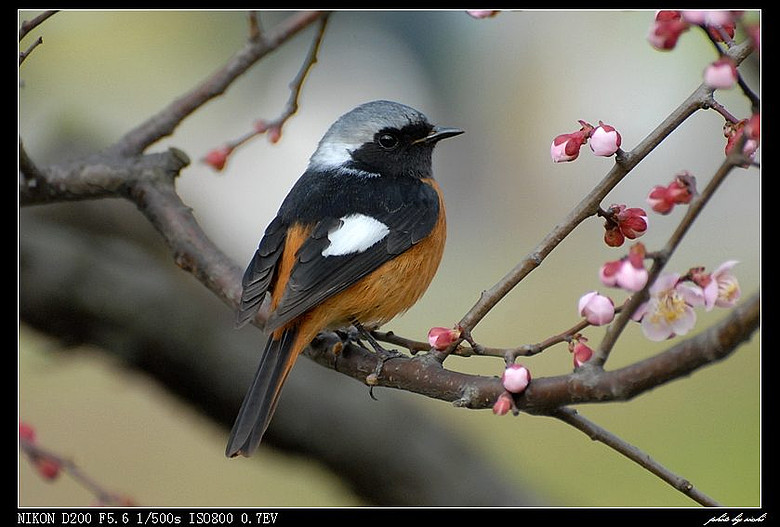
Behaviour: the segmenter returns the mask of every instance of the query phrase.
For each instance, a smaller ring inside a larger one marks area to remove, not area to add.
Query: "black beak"
[[[412,144],[422,143],[433,144],[443,139],[456,136],[464,133],[464,131],[456,128],[449,128],[434,126],[430,133],[426,137],[416,140]]]

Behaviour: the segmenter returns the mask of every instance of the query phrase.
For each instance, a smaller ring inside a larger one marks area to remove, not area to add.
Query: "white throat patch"
[[[328,233],[330,245],[322,251],[322,256],[340,256],[364,251],[386,237],[389,232],[388,226],[372,217],[361,214],[353,214],[342,217],[340,226]]]

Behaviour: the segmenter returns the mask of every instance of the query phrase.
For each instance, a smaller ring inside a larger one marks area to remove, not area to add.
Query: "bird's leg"
[[[396,350],[388,350],[382,347],[369,331],[357,321],[353,319],[352,324],[362,338],[366,340],[373,349],[378,358],[376,367],[374,371],[369,377],[373,377],[375,382],[380,376],[385,362],[392,359],[402,357],[402,353]],[[370,384],[369,394],[372,399],[377,399],[373,394],[374,384]]]
[[[370,346],[383,362],[390,359],[404,355],[396,350],[388,350],[382,347],[379,343],[373,336],[370,331],[365,328],[361,323],[353,319],[352,323],[359,335],[359,337],[367,341]]]

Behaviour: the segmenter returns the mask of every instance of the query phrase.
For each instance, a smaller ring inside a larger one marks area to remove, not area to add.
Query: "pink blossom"
[[[733,307],[741,296],[741,290],[737,278],[731,273],[731,269],[739,262],[734,260],[730,260],[720,265],[711,275],[712,280],[717,284],[717,296],[714,305],[720,307]]]
[[[679,335],[684,335],[692,329],[696,321],[696,315],[692,305],[700,305],[703,301],[703,293],[688,284],[681,285],[678,273],[660,275],[649,289],[650,299],[645,303],[634,313],[633,318],[640,321],[642,330],[646,337],[653,341],[661,341]]]
[[[584,317],[590,324],[598,326],[610,323],[613,319],[615,314],[614,302],[608,297],[601,295],[595,291],[591,291],[580,298],[578,304],[578,311],[580,315]]]
[[[520,364],[512,364],[506,368],[502,376],[502,384],[507,391],[511,393],[522,393],[531,381],[531,375],[529,370],[524,366]]]
[[[729,89],[734,87],[737,81],[738,75],[736,65],[733,60],[727,57],[722,57],[709,65],[704,72],[704,83],[709,87],[713,89]]]
[[[594,154],[607,157],[616,153],[620,148],[622,140],[621,136],[615,128],[600,121],[598,126],[591,132],[589,145]]]

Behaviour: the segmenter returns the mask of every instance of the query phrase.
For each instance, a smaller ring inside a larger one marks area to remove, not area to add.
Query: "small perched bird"
[[[292,188],[265,232],[242,280],[243,290],[236,319],[239,327],[254,319],[266,296],[270,292],[269,314],[265,328],[270,334],[252,383],[244,399],[229,438],[226,450],[227,457],[250,456],[258,447],[276,407],[283,384],[301,351],[323,330],[354,326],[365,335],[411,307],[424,293],[438,268],[444,249],[446,233],[445,205],[438,185],[432,175],[432,152],[438,141],[461,134],[463,130],[433,126],[422,112],[396,102],[374,101],[360,105],[339,118],[324,135],[309,162],[308,168]]]

